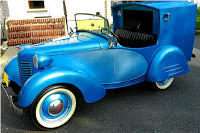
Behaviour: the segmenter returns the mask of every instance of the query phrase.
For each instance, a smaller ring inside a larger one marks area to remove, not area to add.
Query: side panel
[[[197,9],[196,5],[191,5],[193,6],[188,6],[172,8],[163,10],[160,11],[160,24],[161,26],[160,31],[160,35],[158,39],[158,41],[162,44],[168,44],[176,46],[181,49],[181,50],[184,54],[185,57],[187,61],[190,61],[191,59],[194,41],[195,33],[196,19],[196,15]],[[168,12],[170,15],[168,21],[165,21],[165,16]]]
[[[148,64],[145,58],[140,54],[139,53],[132,50],[122,49],[111,49],[107,50],[102,50],[102,67],[101,69],[102,73],[101,77],[103,85],[108,84],[119,84],[123,82],[126,82],[131,80],[135,80],[145,75],[147,71],[148,67]]]
[[[120,49],[116,49],[114,57],[114,63],[115,67],[114,68],[115,72],[115,76],[119,78],[122,77],[126,77],[130,76],[130,79],[127,80],[134,79],[140,77],[146,73],[148,66],[146,59],[140,54],[134,51],[130,50]]]
[[[18,103],[20,106],[25,107],[29,106],[32,103],[39,93],[47,87],[54,84],[64,83],[68,83],[76,86],[82,93],[86,102],[91,103],[99,100],[105,96],[106,92],[99,81],[95,79],[90,76],[80,72],[67,68],[62,68],[56,67],[58,68],[51,68],[44,70],[41,72],[37,73],[28,79],[21,90],[19,94]]]
[[[90,76],[91,76],[100,80],[101,70],[101,50],[89,50],[87,51],[79,52],[64,54],[59,55],[55,55],[51,56],[53,59],[53,61],[50,66],[53,67],[59,67],[64,68],[62,67],[73,68],[75,70],[90,74]]]
[[[19,73],[18,62],[18,58],[16,55],[14,58],[10,60],[10,61],[6,66],[4,70],[8,75],[10,81],[11,80],[15,82],[20,86],[20,80]]]
[[[147,76],[146,81],[151,82],[155,82],[160,81],[174,77],[184,74],[190,71],[187,61],[183,53],[178,47],[170,45],[163,47],[162,49],[158,51],[151,63],[149,68]]]

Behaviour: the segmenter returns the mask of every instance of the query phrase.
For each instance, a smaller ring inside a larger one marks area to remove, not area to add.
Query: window
[[[29,9],[40,9],[45,8],[44,5],[44,0],[39,0],[41,1],[28,1],[29,7]]]

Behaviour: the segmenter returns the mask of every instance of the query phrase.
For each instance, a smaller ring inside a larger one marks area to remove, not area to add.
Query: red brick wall
[[[47,18],[43,19],[37,19],[19,20],[9,20],[8,23],[8,46],[15,46],[17,45],[30,43],[34,44],[49,40],[53,39],[58,37],[65,36],[65,19],[63,18]]]

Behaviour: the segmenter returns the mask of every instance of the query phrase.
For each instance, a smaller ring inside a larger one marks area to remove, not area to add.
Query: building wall
[[[10,18],[8,18],[12,20],[19,19],[34,19],[36,17],[45,17],[60,18],[60,17],[64,16],[63,7],[63,5],[62,0],[44,0],[45,9],[29,9],[28,0],[8,0],[8,5],[10,14]],[[34,12],[35,11],[37,12]]]
[[[192,2],[197,4],[198,8],[200,5],[200,0],[187,0],[188,2]]]
[[[60,18],[65,15],[64,14],[63,4],[63,0],[44,0],[45,9],[29,9],[28,0],[7,0],[8,2],[8,7],[10,14],[9,20],[29,19],[33,19],[35,18],[42,17]],[[112,21],[111,12],[111,0],[65,0],[66,7],[67,13],[68,27],[70,27],[74,28],[75,26],[74,14],[79,13],[91,13],[96,14],[94,13],[99,12],[104,16],[108,15],[107,16],[110,21]],[[107,5],[107,9],[106,7]],[[107,14],[106,12],[107,10]]]
[[[9,17],[8,2],[7,0],[4,0],[0,1],[0,16],[1,22],[0,20],[1,24],[1,31],[0,35],[1,33],[1,38],[4,39],[6,39],[6,35],[7,36],[5,32],[4,33],[5,25],[5,21],[7,17]]]

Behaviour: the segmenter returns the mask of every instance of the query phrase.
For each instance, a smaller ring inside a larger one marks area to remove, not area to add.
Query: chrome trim
[[[39,66],[38,61],[37,55],[36,53],[33,57],[33,64],[36,69],[38,69],[38,64]]]
[[[178,67],[180,68],[172,69],[165,72],[168,72],[176,70],[181,69],[183,67]]]
[[[51,102],[48,108],[48,111],[50,115],[54,116],[58,115],[63,111],[64,107],[64,103],[60,100],[53,100],[55,101]]]
[[[162,69],[167,69],[168,68],[180,65],[181,64],[176,64],[174,65],[165,67]]]
[[[167,75],[169,76],[179,73],[183,72],[184,70],[180,71],[178,71],[178,72]]]

